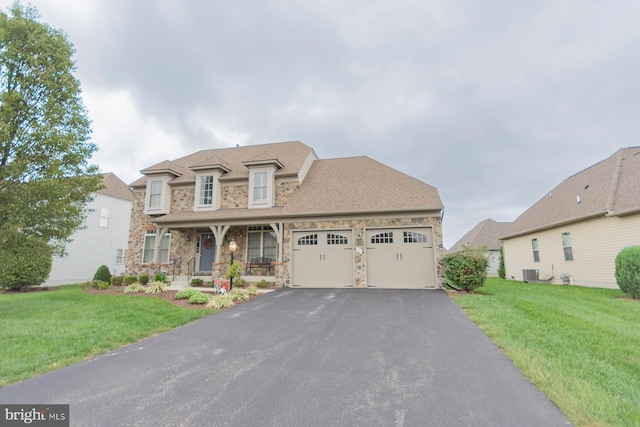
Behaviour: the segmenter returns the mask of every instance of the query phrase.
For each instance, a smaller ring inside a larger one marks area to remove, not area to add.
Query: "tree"
[[[41,239],[50,245],[55,254],[62,255],[72,233],[82,225],[86,214],[86,205],[103,183],[97,167],[88,164],[88,160],[97,147],[90,142],[90,122],[80,96],[80,82],[74,77],[75,65],[72,59],[75,50],[64,33],[40,22],[38,10],[15,3],[7,14],[0,10],[0,236],[18,233],[24,237]]]
[[[504,260],[504,254],[503,247],[501,244],[499,251],[499,259],[498,276],[503,279],[507,278],[506,277],[505,265]]]

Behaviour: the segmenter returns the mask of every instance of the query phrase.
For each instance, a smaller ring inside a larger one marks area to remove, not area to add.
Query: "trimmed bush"
[[[139,280],[140,284],[145,285],[149,282],[149,274],[141,274],[139,277],[138,282]]]
[[[125,276],[124,278],[124,282],[126,285],[130,285],[136,282],[137,280],[137,276]]]
[[[461,252],[457,252],[445,255],[441,260],[445,270],[445,277],[448,284],[457,289],[469,292],[484,285],[487,275],[488,260],[481,251],[465,249]]]
[[[616,257],[615,262],[615,277],[618,285],[625,294],[635,299],[640,299],[640,246],[631,246],[621,250]]]
[[[119,286],[123,284],[124,278],[123,276],[112,276],[111,279],[111,285],[115,286]]]
[[[177,299],[189,299],[192,295],[197,294],[202,292],[196,289],[191,288],[187,288],[179,291],[175,294],[174,298]]]
[[[166,292],[167,288],[167,286],[164,282],[154,281],[149,285],[145,291],[145,293],[150,294],[156,294]]]
[[[256,286],[259,288],[265,288],[269,286],[268,282],[264,279],[263,279],[257,283]]]
[[[193,278],[191,281],[190,285],[193,286],[202,286],[203,284],[203,280],[199,278]]]
[[[18,233],[7,233],[3,236],[0,236],[0,287],[10,289],[21,289],[28,286],[35,286],[39,285],[45,281],[49,275],[52,263],[52,250],[47,242],[34,237],[25,237]]]
[[[156,273],[154,277],[154,282],[158,282],[165,283],[166,281],[166,275],[163,273]]]
[[[189,303],[194,304],[204,304],[208,303],[211,299],[211,295],[198,291],[198,293],[193,294],[189,299]]]
[[[110,283],[110,282],[112,276],[110,272],[108,267],[105,265],[101,265],[98,269],[94,275],[93,280],[97,280]]]

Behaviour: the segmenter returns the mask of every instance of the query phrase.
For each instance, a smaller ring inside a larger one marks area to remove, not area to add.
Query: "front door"
[[[205,234],[201,234],[199,240],[199,263],[198,272],[212,272],[213,264],[215,256],[215,239],[213,233],[207,233]]]

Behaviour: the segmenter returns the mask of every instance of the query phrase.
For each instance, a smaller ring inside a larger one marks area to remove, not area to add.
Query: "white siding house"
[[[126,252],[132,204],[132,194],[127,185],[116,176],[110,173],[103,174],[105,188],[97,192],[94,199],[86,208],[90,211],[85,221],[85,228],[75,232],[72,237],[73,241],[68,244],[65,249],[67,256],[60,258],[54,258],[51,272],[44,284],[48,286],[81,283],[92,279],[97,269],[102,265],[108,266],[113,276],[125,274]]]
[[[515,220],[510,228],[501,237],[503,241],[506,275],[517,280],[522,280],[535,274],[539,280],[547,280],[555,284],[570,284],[596,287],[617,288],[615,277],[615,259],[619,251],[627,246],[640,244],[640,147],[632,147],[619,150],[608,158],[568,178],[543,197]]]

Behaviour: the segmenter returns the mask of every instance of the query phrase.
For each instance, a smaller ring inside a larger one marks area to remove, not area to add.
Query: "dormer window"
[[[145,206],[145,214],[153,215],[160,214],[165,214],[169,213],[170,191],[169,184],[168,186],[169,177],[149,177],[147,182]]]
[[[266,151],[256,158],[242,162],[249,170],[248,208],[272,208],[275,204],[275,174],[277,170],[283,168],[283,164],[268,153]]]
[[[219,172],[210,172],[197,173],[196,182],[194,206],[194,211],[209,210],[214,210],[219,208],[218,185]]]
[[[268,185],[267,181],[268,177],[268,172],[254,172],[254,178],[253,199],[254,203],[267,203]]]

